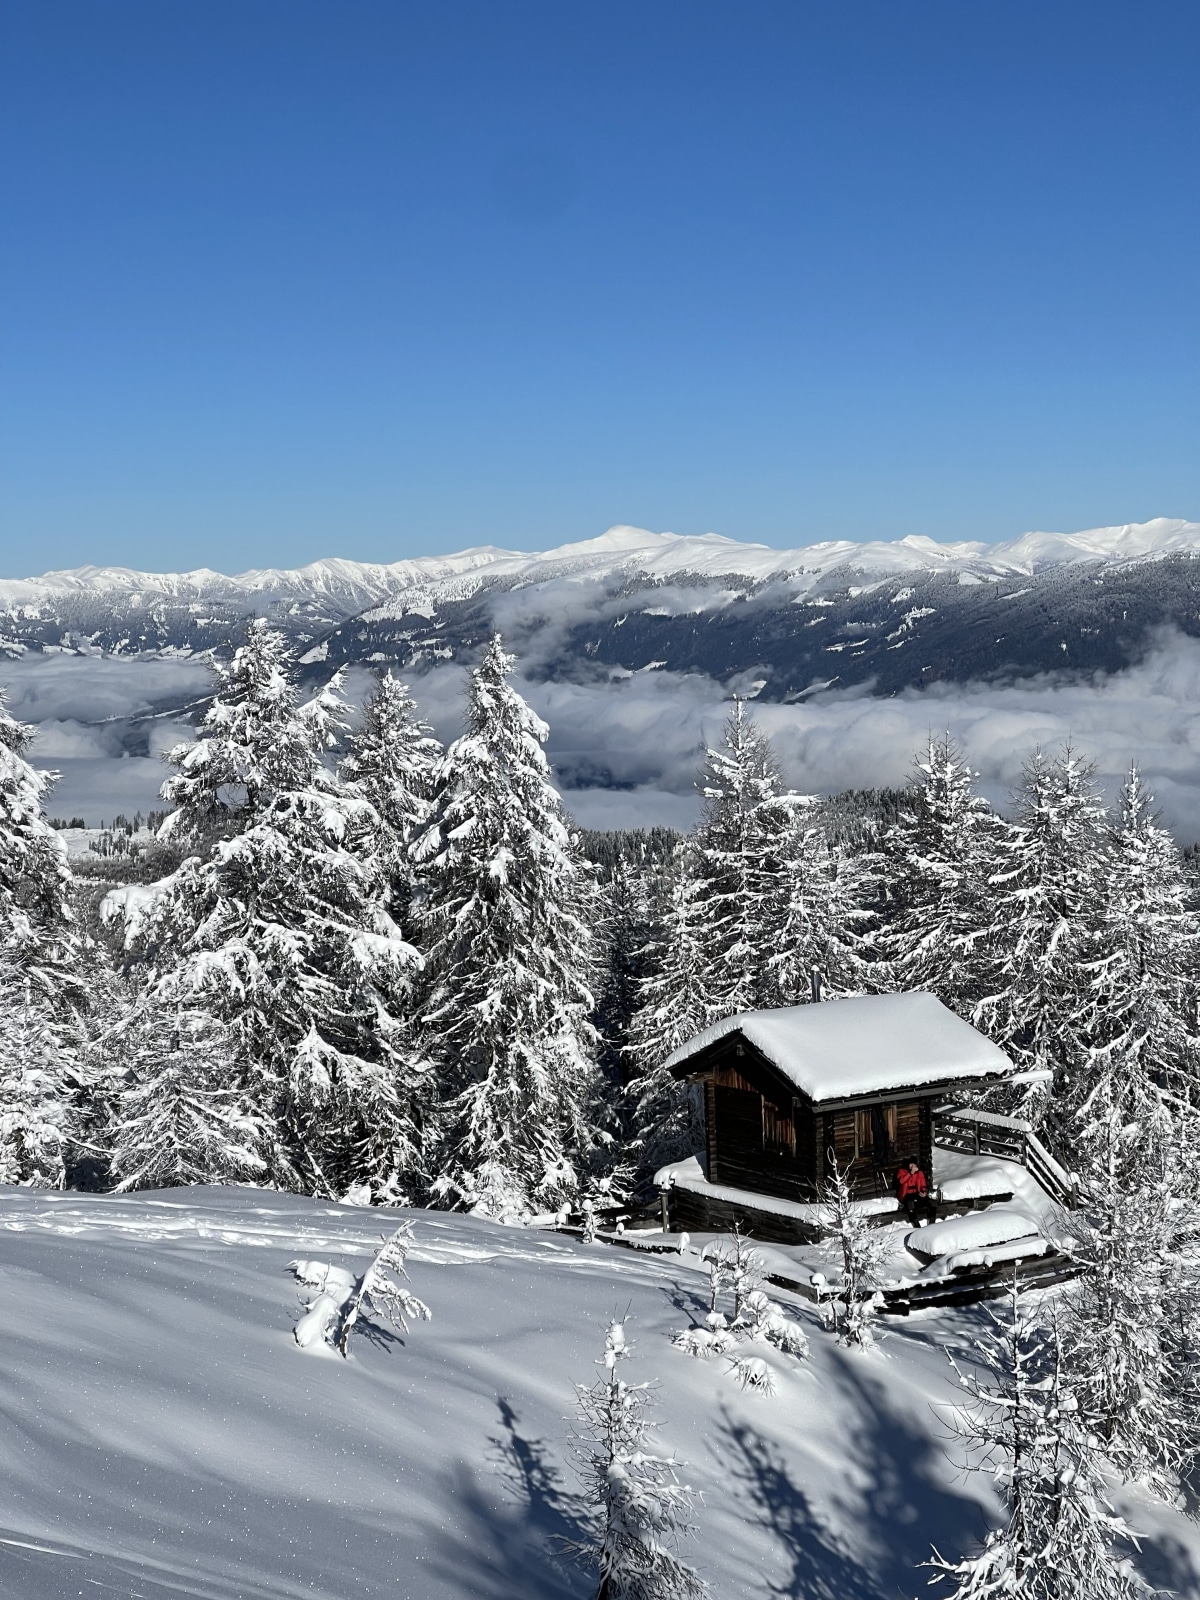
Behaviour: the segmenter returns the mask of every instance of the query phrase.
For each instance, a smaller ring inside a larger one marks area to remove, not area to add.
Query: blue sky
[[[1008,537],[1031,527],[1071,528],[1164,515],[1200,517],[1199,10],[1195,4],[857,0],[685,0],[338,0],[0,0],[0,572],[13,575],[92,561],[159,567],[289,565],[332,554],[382,560],[488,542],[531,548],[596,534],[615,522],[789,544],[831,537]]]

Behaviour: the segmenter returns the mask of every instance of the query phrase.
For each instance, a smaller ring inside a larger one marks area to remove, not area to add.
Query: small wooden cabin
[[[740,1014],[713,1025],[674,1052],[666,1064],[675,1077],[704,1086],[708,1183],[800,1201],[814,1198],[828,1175],[831,1159],[849,1170],[855,1193],[865,1196],[889,1193],[897,1166],[914,1157],[932,1174],[933,1105],[957,1089],[1003,1079],[1015,1070],[1007,1055],[928,992],[863,996]]]

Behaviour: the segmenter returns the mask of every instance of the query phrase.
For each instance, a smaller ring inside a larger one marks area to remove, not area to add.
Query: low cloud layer
[[[1011,685],[939,685],[880,700],[858,689],[815,696],[799,706],[757,702],[752,710],[776,746],[790,785],[809,792],[902,784],[927,733],[948,730],[959,739],[991,800],[1003,807],[1033,746],[1055,747],[1068,737],[1094,761],[1109,793],[1115,789],[1131,758],[1138,760],[1181,843],[1200,839],[1200,641],[1165,630],[1139,667],[1081,684],[1048,677]],[[518,686],[550,727],[550,755],[568,803],[579,821],[589,826],[688,825],[696,813],[695,776],[705,745],[717,741],[729,706],[729,690],[706,676],[642,672],[616,682],[559,683],[518,678]],[[165,719],[139,724],[141,744],[130,756],[127,731],[96,720],[132,716],[162,702],[205,693],[211,679],[201,663],[165,660],[110,661],[33,657],[4,666],[14,713],[43,727],[34,758],[64,773],[49,809],[56,815],[81,814],[92,820],[153,805],[164,773],[157,754],[188,733],[185,723]],[[412,681],[423,712],[445,741],[461,732],[466,669],[447,665]],[[348,686],[356,698],[370,683],[366,671],[355,671]]]
[[[1140,666],[1081,684],[1045,677],[1011,685],[939,685],[880,700],[861,690],[826,693],[795,706],[756,701],[752,711],[777,748],[789,784],[809,793],[902,784],[910,775],[913,756],[931,732],[948,731],[960,740],[991,801],[1003,808],[1034,745],[1053,748],[1069,738],[1094,761],[1107,792],[1113,793],[1132,758],[1137,760],[1156,794],[1166,820],[1183,843],[1200,839],[1200,641],[1166,630]],[[727,689],[705,676],[647,672],[616,682],[587,684],[519,681],[520,688],[551,728],[549,750],[564,791],[580,820],[598,826],[601,814],[621,818],[610,825],[629,825],[637,814],[648,824],[695,815],[695,776],[705,745],[717,740],[730,703]],[[460,732],[463,669],[446,667],[415,681],[415,692],[443,738]],[[621,786],[623,800],[599,799],[594,790],[603,785]]]
[[[34,653],[0,662],[0,683],[5,687],[8,709],[18,720],[38,724],[54,720],[88,723],[143,714],[163,705],[175,705],[210,692],[214,680],[211,668],[202,660],[183,657],[44,655]]]
[[[214,675],[203,660],[157,656],[115,657],[32,654],[0,662],[0,676],[9,712],[37,730],[30,756],[36,765],[60,774],[47,800],[48,813],[59,818],[82,816],[91,826],[110,821],[113,815],[161,807],[158,791],[166,774],[160,754],[193,733],[188,721],[161,713],[209,693]]]

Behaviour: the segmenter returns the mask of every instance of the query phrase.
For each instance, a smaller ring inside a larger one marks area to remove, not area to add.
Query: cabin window
[[[855,1111],[855,1159],[866,1158],[871,1160],[877,1165],[886,1165],[895,1155],[897,1140],[897,1105],[892,1103],[863,1107]]]
[[[795,1129],[793,1119],[764,1097],[762,1101],[763,1131],[764,1149],[770,1153],[794,1158],[796,1149]]]

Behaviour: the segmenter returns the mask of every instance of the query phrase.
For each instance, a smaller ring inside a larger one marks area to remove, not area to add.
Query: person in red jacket
[[[919,1226],[922,1219],[929,1221],[935,1218],[936,1210],[929,1196],[927,1179],[918,1162],[914,1159],[909,1161],[898,1170],[896,1178],[897,1192],[900,1204],[912,1226]]]

